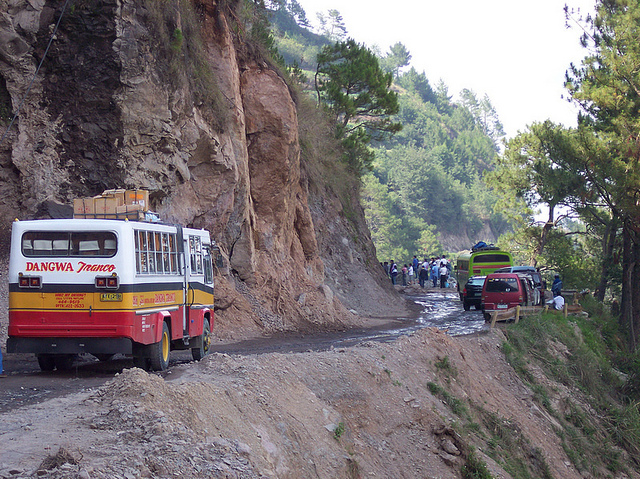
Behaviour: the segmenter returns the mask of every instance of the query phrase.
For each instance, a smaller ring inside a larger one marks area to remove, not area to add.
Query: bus
[[[498,247],[491,245],[487,245],[479,247],[474,247],[470,252],[460,254],[457,259],[456,266],[457,289],[460,296],[460,300],[463,300],[462,290],[470,276],[485,276],[493,272],[499,268],[511,266],[513,262],[512,255],[508,252],[500,250]]]
[[[132,356],[135,365],[144,369],[167,370],[171,350],[191,350],[194,361],[203,358],[209,351],[214,314],[212,250],[214,245],[207,231],[166,224],[110,219],[73,219],[15,221],[12,227],[9,269],[9,319],[7,353],[35,353],[41,370],[46,371],[69,369],[78,354],[88,353],[104,361],[119,353]]]

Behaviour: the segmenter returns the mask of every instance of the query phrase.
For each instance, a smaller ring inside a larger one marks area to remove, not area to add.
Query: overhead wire
[[[0,145],[2,143],[10,131],[13,124],[17,118],[38,74],[41,67],[47,55],[65,12],[67,6],[70,0],[65,0],[62,10],[50,38],[44,53],[32,77],[27,89],[22,98],[14,115],[0,140]]]

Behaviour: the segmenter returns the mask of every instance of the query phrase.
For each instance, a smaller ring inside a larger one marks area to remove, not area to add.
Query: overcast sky
[[[412,54],[411,66],[420,72],[424,71],[433,88],[441,78],[449,88],[449,92],[455,99],[463,88],[472,89],[480,99],[487,94],[498,113],[508,137],[512,137],[531,123],[548,119],[566,126],[576,126],[577,110],[561,97],[567,95],[563,85],[565,73],[571,62],[579,64],[587,52],[579,45],[580,31],[578,27],[566,28],[562,0],[460,0],[453,2],[424,0],[298,0],[305,10],[311,23],[317,24],[316,13],[336,8],[341,14],[350,37],[369,46],[377,45],[385,54],[391,45],[401,41]],[[592,11],[596,0],[567,0],[568,5],[585,13]]]

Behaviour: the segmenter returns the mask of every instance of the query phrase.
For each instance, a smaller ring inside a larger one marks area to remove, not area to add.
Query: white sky
[[[551,120],[569,127],[576,124],[577,110],[562,97],[566,92],[563,85],[565,73],[572,62],[578,65],[587,53],[579,44],[581,30],[574,24],[570,30],[566,28],[563,8],[565,3],[586,13],[594,9],[595,0],[394,0],[298,0],[313,25],[317,24],[316,12],[337,9],[342,16],[350,37],[369,46],[377,45],[383,53],[387,53],[390,45],[402,42],[412,54],[411,65],[419,72],[424,71],[434,89],[441,78],[449,88],[449,94],[456,99],[463,88],[472,89],[480,100],[486,93],[497,111],[508,137],[512,137],[535,121]]]

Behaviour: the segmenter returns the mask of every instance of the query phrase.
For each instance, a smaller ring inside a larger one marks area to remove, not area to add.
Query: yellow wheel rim
[[[162,338],[162,357],[165,362],[168,359],[169,355],[169,339],[168,334],[164,331]]]

